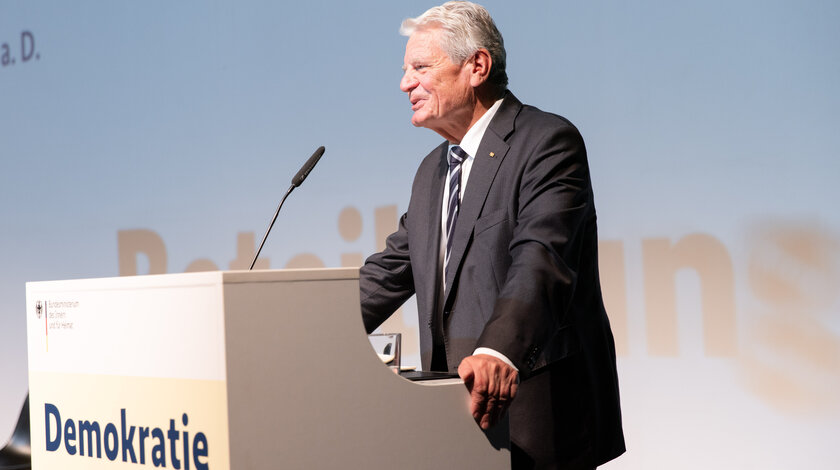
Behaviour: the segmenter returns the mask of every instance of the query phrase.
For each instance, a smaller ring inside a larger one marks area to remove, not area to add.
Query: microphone
[[[301,168],[291,181],[292,187],[299,187],[317,163],[325,151],[325,146],[320,146],[312,155]]]
[[[256,262],[270,232],[279,214],[281,208],[286,199],[295,188],[301,185],[317,163],[325,151],[325,146],[320,146],[306,162],[292,179],[290,186],[281,200],[257,250],[248,271],[252,270]]]

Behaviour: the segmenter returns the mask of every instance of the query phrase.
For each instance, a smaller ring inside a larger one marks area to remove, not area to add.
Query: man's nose
[[[417,85],[417,81],[414,72],[411,70],[406,70],[403,75],[400,84],[400,88],[402,91],[407,93],[414,89]]]

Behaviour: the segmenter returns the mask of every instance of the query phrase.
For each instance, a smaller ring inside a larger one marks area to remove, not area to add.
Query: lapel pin
[[[494,157],[495,155],[495,153],[494,152],[490,152],[489,155],[490,157]]]

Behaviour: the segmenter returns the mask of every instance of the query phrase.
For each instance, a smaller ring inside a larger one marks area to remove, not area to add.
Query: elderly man
[[[584,143],[577,129],[568,120],[523,104],[508,90],[503,39],[485,8],[468,2],[449,2],[403,22],[401,33],[408,36],[400,89],[407,94],[413,111],[412,124],[433,130],[447,140],[422,160],[414,181],[409,207],[383,251],[370,257],[360,271],[361,305],[366,328],[371,332],[415,292],[417,296],[423,369],[458,372],[471,393],[471,412],[482,429],[489,429],[508,412],[513,468],[592,469],[624,452],[613,338],[601,296],[597,260],[596,218]]]

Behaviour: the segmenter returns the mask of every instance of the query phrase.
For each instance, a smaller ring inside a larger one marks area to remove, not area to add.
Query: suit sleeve
[[[406,217],[405,213],[400,219],[398,230],[389,236],[386,241],[386,248],[381,252],[370,256],[360,270],[360,300],[364,325],[368,333],[372,332],[408,299],[414,294],[414,285],[409,252],[408,235],[406,225]]]
[[[546,347],[556,347],[556,336],[565,328],[574,327],[575,315],[570,313],[578,282],[584,240],[591,224],[594,231],[594,212],[585,147],[581,136],[573,125],[565,123],[544,135],[523,160],[514,200],[515,223],[509,246],[510,266],[491,315],[478,341],[478,346],[492,348],[507,356],[526,375],[538,365],[537,359]],[[573,347],[567,344],[560,347]]]

